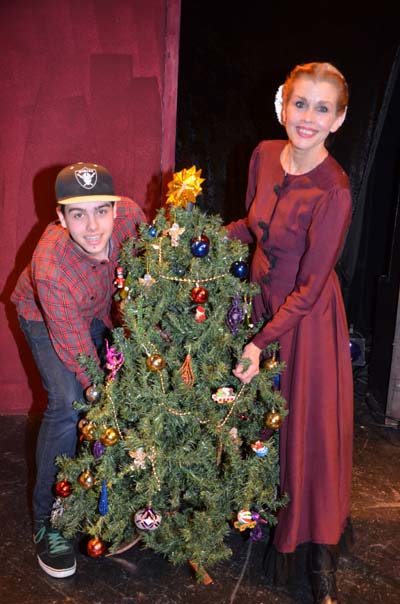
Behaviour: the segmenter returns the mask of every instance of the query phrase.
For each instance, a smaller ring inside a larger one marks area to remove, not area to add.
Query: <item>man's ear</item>
[[[67,228],[67,223],[66,225],[65,217],[60,207],[57,206],[56,209],[57,214],[61,224],[63,228]]]
[[[117,216],[117,203],[119,202],[115,201],[113,207],[113,218],[115,219]]]

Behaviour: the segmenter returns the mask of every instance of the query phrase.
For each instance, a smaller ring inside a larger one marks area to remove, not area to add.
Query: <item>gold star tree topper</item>
[[[201,169],[197,170],[195,164],[191,168],[182,170],[173,174],[173,179],[168,184],[168,194],[166,203],[172,204],[176,207],[182,207],[187,208],[188,204],[196,202],[196,197],[202,190],[201,184],[205,179],[201,177]]]

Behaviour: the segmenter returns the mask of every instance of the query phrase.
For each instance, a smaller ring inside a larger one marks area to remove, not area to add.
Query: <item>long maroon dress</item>
[[[353,387],[348,328],[339,281],[334,269],[344,243],[351,217],[351,199],[348,178],[334,158],[330,155],[314,169],[304,175],[285,175],[280,163],[280,154],[287,141],[263,141],[254,150],[250,164],[246,204],[248,216],[227,226],[229,234],[247,243],[257,242],[251,265],[251,279],[260,285],[261,293],[254,298],[253,308],[255,319],[265,318],[264,326],[251,341],[263,350],[271,342],[280,341],[280,359],[287,364],[281,378],[281,390],[290,411],[280,430],[280,488],[290,496],[290,504],[280,511],[274,537],[274,546],[279,553],[292,553],[301,543],[337,544],[350,515],[350,504],[353,428]]]

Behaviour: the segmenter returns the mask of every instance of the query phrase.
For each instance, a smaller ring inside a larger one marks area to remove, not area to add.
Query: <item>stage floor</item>
[[[109,558],[93,559],[78,552],[78,567],[75,576],[65,579],[52,579],[38,567],[31,536],[29,502],[32,483],[33,453],[39,418],[26,416],[1,416],[0,514],[2,546],[0,552],[0,604],[286,604],[313,604],[307,585],[300,586],[296,594],[276,590],[266,585],[262,568],[265,543],[245,540],[235,530],[230,539],[233,554],[230,560],[209,570],[214,583],[208,585],[197,584],[188,566],[174,567],[157,554],[138,545],[123,554]],[[341,604],[398,604],[400,598],[400,430],[386,427],[374,410],[361,398],[356,398],[352,518],[355,542],[350,553],[341,560],[338,575]]]

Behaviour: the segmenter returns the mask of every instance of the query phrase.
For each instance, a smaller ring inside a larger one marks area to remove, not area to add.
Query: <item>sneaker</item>
[[[49,575],[56,578],[63,578],[68,577],[74,574],[76,570],[76,562],[74,550],[71,543],[64,538],[59,531],[52,527],[49,522],[45,522],[37,531],[34,535],[34,542],[36,546],[36,551],[39,564],[42,569]]]

